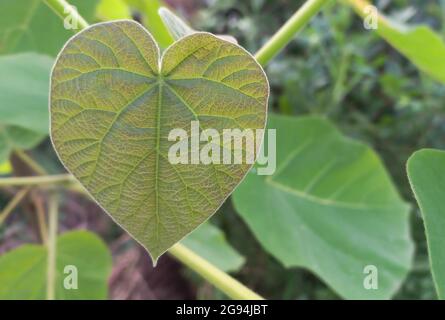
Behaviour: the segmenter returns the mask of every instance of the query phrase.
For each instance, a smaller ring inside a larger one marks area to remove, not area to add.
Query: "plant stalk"
[[[83,29],[89,26],[84,18],[79,14],[74,6],[70,5],[67,1],[63,0],[44,0],[48,7],[52,9],[64,22],[66,18],[72,18],[71,22],[76,22],[78,29]],[[72,29],[75,34],[77,31],[76,29]]]
[[[212,284],[233,299],[243,299],[247,300],[252,299],[264,299],[258,295],[224,272],[219,269],[209,262],[181,244],[177,244],[169,250],[169,253],[176,257],[180,261],[195,271]],[[64,17],[63,12],[67,10],[66,7],[70,6],[66,1],[58,0],[47,0],[44,2],[60,16]],[[83,19],[84,23],[79,25],[82,29],[88,27],[88,23]],[[48,242],[51,244],[51,237]],[[51,229],[51,223],[50,225],[50,231]]]
[[[51,194],[49,198],[48,212],[49,222],[48,240],[47,247],[48,251],[47,270],[47,281],[46,285],[47,293],[47,300],[54,300],[55,298],[56,258],[56,254],[57,246],[56,248],[57,236],[58,214],[58,200],[57,195]]]
[[[331,0],[307,0],[301,8],[295,12],[291,18],[279,29],[255,55],[255,57],[260,64],[264,66],[286,46],[294,37],[298,32],[302,30],[313,17],[317,15],[324,5],[325,5]]]
[[[251,290],[227,274],[180,243],[178,243],[167,251],[178,260],[188,267],[193,270],[206,280],[211,283],[229,297],[233,299],[242,300],[264,300],[264,298]]]
[[[69,174],[62,174],[58,175],[37,176],[25,177],[18,177],[4,178],[0,179],[0,187],[5,186],[38,186],[45,185],[71,183],[76,182],[75,178]]]
[[[345,0],[354,10],[362,19],[366,18],[367,14],[367,8],[373,5],[372,3],[367,0]],[[379,26],[387,27],[391,26],[388,20],[383,15],[379,13],[377,16],[377,18]]]

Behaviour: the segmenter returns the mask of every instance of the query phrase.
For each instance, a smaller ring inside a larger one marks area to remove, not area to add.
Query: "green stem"
[[[45,185],[71,183],[76,182],[75,178],[69,174],[62,174],[58,175],[39,176],[25,177],[18,177],[4,178],[0,179],[0,187],[5,186],[32,186],[39,185],[37,186]]]
[[[48,250],[47,271],[47,280],[46,284],[47,294],[47,300],[55,300],[55,288],[56,266],[56,252],[57,248],[56,245],[57,235],[58,213],[58,200],[56,195],[52,194],[49,199],[49,206],[48,210],[49,222],[48,241],[47,246]]]
[[[234,299],[243,299],[247,300],[252,299],[263,299],[261,297],[224,272],[219,269],[203,258],[181,244],[177,244],[169,250],[170,253],[186,265],[195,271],[230,297]],[[66,7],[70,7],[66,1],[56,0],[45,0],[46,4],[58,14],[59,16],[64,17],[63,13]],[[82,19],[86,23],[80,25],[82,29],[88,27],[88,23]]]
[[[330,0],[307,0],[304,4],[269,40],[255,55],[255,57],[261,65],[265,65],[276,55],[294,38],[295,34],[302,30],[311,19],[321,10],[323,6],[327,4]]]
[[[180,243],[175,244],[168,252],[185,265],[196,272],[205,279],[232,299],[245,300],[261,300],[265,299],[249,289],[242,284],[201,257]]]
[[[79,14],[75,8],[66,1],[64,0],[44,0],[48,7],[50,7],[58,16],[64,20],[68,17],[71,17],[73,21],[77,22],[77,26],[79,29],[83,29],[89,26],[88,25],[88,24],[84,18]],[[74,32],[77,32],[77,30],[73,29]]]

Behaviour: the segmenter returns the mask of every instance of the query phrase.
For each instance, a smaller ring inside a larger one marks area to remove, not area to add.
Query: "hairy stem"
[[[209,262],[181,244],[177,244],[168,251],[179,260],[202,276],[205,279],[221,290],[231,298],[236,299],[262,299],[261,297],[224,272],[220,270]],[[64,17],[63,13],[69,5],[66,1],[56,0],[47,0],[46,4],[57,13],[59,16]],[[83,19],[84,23],[79,25],[82,29],[88,27],[88,23]],[[83,190],[81,187],[79,190]]]
[[[265,65],[276,55],[294,38],[295,34],[302,30],[311,19],[321,10],[323,6],[327,4],[330,0],[307,0],[304,4],[269,40],[255,55],[255,57],[261,65]]]
[[[48,250],[47,271],[47,281],[46,285],[47,293],[47,300],[55,300],[55,288],[56,266],[56,244],[57,236],[58,214],[58,199],[56,194],[52,194],[49,198],[48,212],[49,220],[48,242],[47,245]]]

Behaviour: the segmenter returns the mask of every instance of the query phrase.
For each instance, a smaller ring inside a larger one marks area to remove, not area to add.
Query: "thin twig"
[[[58,199],[56,194],[51,194],[49,198],[48,210],[49,222],[48,242],[47,243],[48,252],[47,269],[47,300],[55,300],[55,288],[56,266],[56,249],[57,251],[56,242],[57,233],[58,215]]]
[[[33,186],[37,185],[38,186],[56,184],[63,184],[76,182],[75,178],[69,174],[61,174],[59,175],[38,176],[26,177],[18,177],[4,178],[0,179],[0,186]]]
[[[34,204],[37,215],[38,224],[41,240],[44,245],[47,245],[48,241],[48,230],[46,221],[44,204],[42,198],[37,194],[35,190],[33,190],[31,194],[31,197]]]
[[[16,207],[23,199],[29,191],[30,189],[29,187],[25,187],[15,194],[14,196],[4,209],[2,211],[0,214],[0,225],[5,221]]]

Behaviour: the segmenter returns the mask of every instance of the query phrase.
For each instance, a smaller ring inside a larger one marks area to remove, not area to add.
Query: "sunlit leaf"
[[[378,157],[369,147],[345,137],[325,119],[316,117],[297,118],[270,115],[268,128],[276,128],[277,170],[272,176],[260,176],[251,172],[233,194],[235,207],[261,244],[286,267],[300,266],[311,270],[343,297],[361,299],[378,299],[391,297],[399,287],[410,268],[413,246],[409,232],[408,213],[409,207],[401,199]],[[363,285],[367,275],[363,272],[368,265],[377,267],[377,290]]]
[[[58,52],[65,41],[74,34],[78,30],[66,30],[64,27],[64,21],[56,14],[41,0],[2,0],[0,3],[0,54],[28,51],[33,51],[47,54],[54,55]],[[75,6],[80,14],[89,22],[94,21],[95,10],[98,0],[70,0],[69,3]]]
[[[125,0],[102,0],[97,7],[97,17],[103,21],[123,19],[131,19],[131,11],[128,5]]]
[[[411,185],[421,210],[424,221],[430,259],[431,269],[437,292],[440,299],[445,299],[445,232],[445,210],[444,206],[445,190],[445,152],[437,150],[425,149],[415,153],[409,160],[407,166],[407,170]]]
[[[0,163],[0,175],[4,175],[9,174],[12,172],[12,167],[9,161],[4,161],[6,162]],[[0,157],[1,159],[1,155]]]
[[[154,261],[169,248],[211,216],[230,194],[250,168],[251,164],[171,164],[168,160],[168,150],[177,141],[168,141],[168,136],[172,129],[182,128],[190,135],[192,121],[199,120],[201,129],[213,128],[220,133],[226,128],[259,129],[264,128],[268,95],[268,84],[264,72],[250,54],[240,47],[207,33],[197,33],[183,38],[164,51],[161,64],[159,51],[151,35],[136,22],[121,21],[95,25],[81,32],[68,43],[61,53],[52,74],[51,101],[51,135],[58,154],[65,165],[115,220],[148,249]]]
[[[209,223],[204,223],[183,240],[182,243],[191,249],[205,259],[219,268],[224,271],[236,271],[241,267],[244,262],[244,258],[234,249],[230,245],[226,240],[223,232],[213,225]]]
[[[107,299],[107,280],[111,270],[111,255],[106,246],[96,235],[85,231],[75,231],[60,235],[57,240],[56,277],[56,299],[64,300],[91,299]],[[37,300],[46,299],[47,259],[47,248],[42,245],[24,245],[0,256],[0,299],[17,300],[15,299]],[[67,278],[77,272],[77,290],[73,286],[74,277]],[[67,282],[69,290],[64,287]]]

